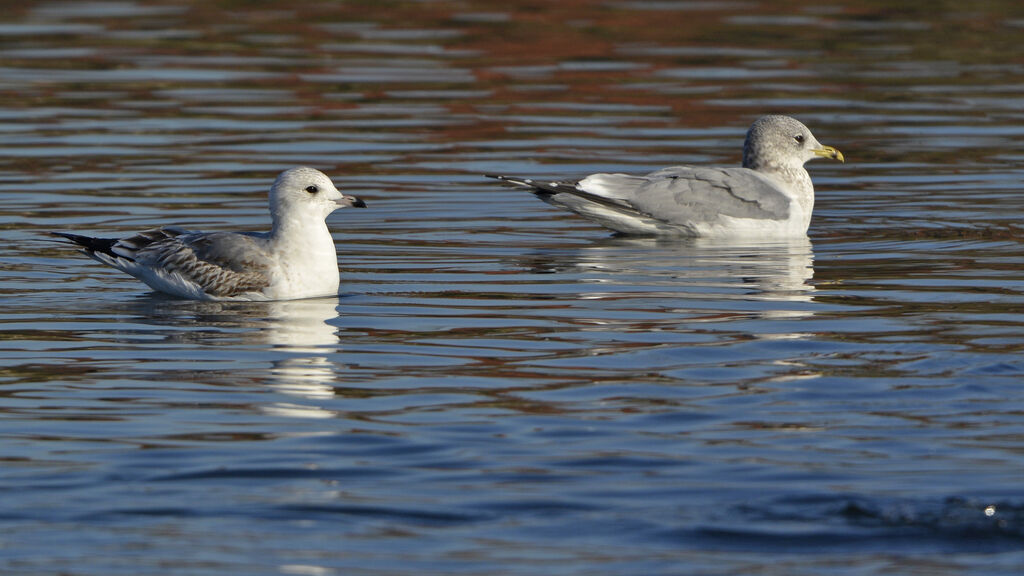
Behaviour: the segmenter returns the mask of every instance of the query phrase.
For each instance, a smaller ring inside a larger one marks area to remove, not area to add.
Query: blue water
[[[0,15],[0,272],[0,573],[77,575],[691,574],[714,575],[1018,574],[1024,566],[1024,249],[1021,244],[1024,70],[1015,51],[1023,27],[1011,2],[957,12],[838,3],[566,2],[253,3],[27,2]],[[748,122],[767,111],[794,114],[847,157],[847,164],[811,163],[818,196],[808,240],[755,244],[625,239],[480,176],[488,173],[567,178],[599,171],[641,172],[679,163],[736,164]],[[166,223],[192,228],[261,230],[267,226],[266,191],[278,171],[298,163],[316,166],[370,207],[331,216],[343,279],[339,297],[279,303],[202,303],[170,299],[47,238],[50,229],[115,236]]]

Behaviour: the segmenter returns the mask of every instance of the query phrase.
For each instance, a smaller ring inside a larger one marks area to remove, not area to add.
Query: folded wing
[[[643,176],[607,173],[595,174],[576,182],[550,182],[504,177],[497,177],[518,186],[531,188],[543,200],[581,214],[617,231],[630,234],[658,234],[672,231],[685,235],[699,235],[702,229],[726,224],[729,219],[747,219],[771,221],[783,221],[789,218],[792,201],[771,178],[745,168],[705,168],[681,166],[663,169]]]
[[[83,248],[84,252],[95,259],[120,269],[142,280],[155,289],[189,297],[228,297],[261,290],[270,284],[266,263],[267,257],[261,235],[220,232],[216,233],[190,232],[174,228],[160,228],[145,231],[133,236],[117,239],[94,238],[64,233],[54,233],[71,240]]]

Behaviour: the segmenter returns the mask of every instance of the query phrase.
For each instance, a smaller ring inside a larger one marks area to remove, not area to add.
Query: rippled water
[[[1015,574],[1024,566],[1024,276],[1021,226],[1024,147],[1024,14],[1010,1],[954,9],[878,2],[438,2],[7,2],[0,18],[0,217],[7,248],[0,254],[0,573],[25,574]],[[746,125],[766,111],[795,114],[849,161],[809,165],[819,193],[809,241],[757,244],[623,239],[479,175],[485,173],[567,178],[601,170],[640,172],[678,163],[737,163]],[[370,207],[331,216],[343,274],[341,297],[280,303],[198,303],[169,299],[48,239],[49,229],[115,235],[167,223],[202,229],[264,229],[267,187],[279,169],[313,164]]]

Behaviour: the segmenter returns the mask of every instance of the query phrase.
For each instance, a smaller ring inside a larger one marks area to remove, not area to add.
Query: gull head
[[[366,207],[365,202],[355,196],[342,194],[334,185],[328,176],[318,170],[307,167],[295,167],[280,173],[270,190],[270,200],[271,212],[275,219],[285,217],[302,219],[310,217],[322,220],[336,209],[346,207]]]
[[[744,145],[743,166],[756,170],[780,172],[788,172],[801,167],[807,161],[821,157],[834,159],[844,163],[844,157],[838,149],[820,144],[808,128],[794,118],[778,115],[768,115],[760,118],[753,123],[748,131]]]

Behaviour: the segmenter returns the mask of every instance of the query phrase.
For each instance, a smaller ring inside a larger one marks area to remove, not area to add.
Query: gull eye
[[[315,185],[311,185],[307,187],[306,186],[305,191],[311,194],[315,194],[319,192],[319,188]]]
[[[797,143],[802,144],[804,143],[805,139],[804,135],[802,134],[798,134],[793,138],[795,139]]]

